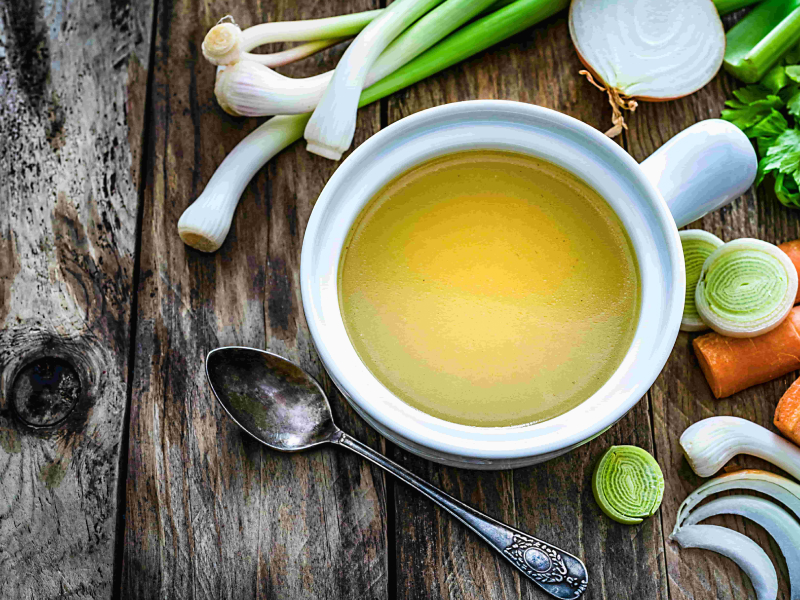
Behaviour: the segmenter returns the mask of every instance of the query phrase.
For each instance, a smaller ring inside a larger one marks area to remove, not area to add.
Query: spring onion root
[[[664,480],[662,472],[657,462],[646,450],[633,446],[612,446],[601,458],[595,469],[592,482],[595,499],[603,512],[612,519],[624,524],[637,524],[655,513],[660,505],[664,490]]]
[[[695,298],[696,307],[701,319],[718,333],[731,337],[754,337],[766,333],[779,326],[789,313],[794,303],[798,284],[797,271],[788,256],[775,246],[764,241],[747,238],[741,238],[728,243],[715,250],[705,261],[696,287]]]
[[[361,31],[342,56],[326,89],[306,127],[304,135],[307,141],[307,150],[333,160],[339,160],[343,152],[349,148],[354,137],[358,104],[369,70],[380,55],[406,28],[443,0],[395,0],[382,14]]]
[[[684,548],[694,548],[710,550],[720,554],[734,561],[748,576],[756,592],[757,600],[776,600],[778,591],[778,585],[777,574],[772,563],[764,551],[753,540],[742,534],[724,527],[709,525],[694,525],[681,528],[677,533],[673,533],[670,537]]]
[[[307,78],[295,79],[281,75],[264,65],[251,61],[241,61],[218,72],[215,93],[219,104],[227,112],[236,116],[268,116],[280,114],[300,114],[314,110],[331,80],[333,71]],[[416,57],[487,8],[497,4],[496,0],[447,0],[421,18],[390,44],[374,63],[367,76],[365,85],[369,86],[386,77]]]
[[[736,417],[710,417],[694,424],[685,430],[680,439],[680,445],[692,469],[701,477],[710,477],[718,471],[732,458],[740,454],[752,455],[771,462],[796,478],[800,479],[800,449],[774,433],[750,421]]]
[[[679,232],[684,256],[686,276],[686,296],[680,330],[685,331],[701,331],[709,328],[699,316],[695,303],[695,291],[704,262],[713,251],[725,243],[711,233],[701,230],[685,230]]]
[[[186,210],[179,221],[178,229],[182,239],[188,245],[205,252],[212,252],[220,247],[230,227],[233,214],[242,192],[255,173],[271,158],[283,149],[301,138],[310,114],[276,117],[266,122],[240,142],[215,172],[205,190]],[[359,106],[364,106],[428,77],[520,32],[568,7],[568,0],[517,0],[512,3],[463,27],[393,73],[365,90],[361,96]]]
[[[253,54],[249,51],[261,45],[270,43],[299,41],[304,42],[347,38],[357,34],[376,18],[383,13],[383,9],[320,19],[298,21],[265,23],[241,30],[230,17],[225,17],[207,33],[202,45],[203,54],[209,62],[217,66],[233,64],[241,60],[248,60],[270,64],[269,55]]]
[[[724,68],[735,77],[746,83],[757,83],[782,56],[800,41],[800,0],[767,0],[757,6],[731,29],[726,36],[727,44],[724,60]]]

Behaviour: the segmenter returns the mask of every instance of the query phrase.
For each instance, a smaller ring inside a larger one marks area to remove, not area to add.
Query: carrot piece
[[[800,306],[793,308],[783,323],[773,330],[761,336],[753,338],[731,338],[714,333],[706,334],[695,339],[693,343],[694,349],[702,370],[716,398],[724,398],[744,389],[779,377],[800,368]]]
[[[774,424],[784,435],[796,444],[800,445],[800,379],[797,379],[784,394],[777,405],[774,417]]]
[[[800,276],[800,240],[796,240],[792,241],[777,245],[785,254],[786,253],[794,265]],[[795,303],[800,302],[800,287],[799,285]]]

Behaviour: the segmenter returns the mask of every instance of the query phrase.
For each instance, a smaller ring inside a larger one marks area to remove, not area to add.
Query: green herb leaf
[[[793,81],[800,83],[800,65],[793,65],[785,67],[785,72],[786,76],[790,78]]]
[[[786,103],[787,109],[790,114],[795,117],[800,117],[800,90],[794,92],[794,95],[788,99]]]
[[[767,89],[760,86],[748,86],[734,91],[735,99],[728,100],[726,104],[729,108],[722,111],[721,115],[723,119],[731,122],[747,133],[748,129],[770,115],[773,110],[783,106],[783,102],[780,97],[770,93]]]
[[[750,128],[745,133],[751,138],[756,138],[758,147],[758,152],[761,157],[765,156],[768,150],[775,142],[780,135],[787,130],[789,126],[785,117],[778,111],[773,109],[769,115]]]
[[[785,67],[781,65],[778,65],[769,70],[759,84],[768,89],[774,94],[776,94],[788,84],[789,79],[787,76]]]

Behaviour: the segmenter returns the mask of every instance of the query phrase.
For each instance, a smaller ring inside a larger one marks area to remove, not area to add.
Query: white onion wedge
[[[709,496],[734,489],[742,489],[758,492],[773,497],[791,510],[800,520],[800,485],[784,477],[767,471],[752,469],[745,469],[720,476],[705,483],[688,496],[679,507],[673,534],[680,529],[691,510]]]
[[[750,421],[736,417],[724,416],[707,418],[696,423],[685,430],[680,439],[680,444],[691,467],[700,477],[711,477],[735,455],[746,454],[758,457],[768,461],[786,471],[796,478],[800,479],[800,448],[768,430]]]
[[[776,246],[765,241],[748,238],[741,238],[723,245],[710,254],[703,265],[695,292],[695,304],[700,318],[714,330],[722,335],[739,338],[755,337],[767,333],[781,324],[793,307],[798,286],[797,270],[787,255]]]
[[[790,596],[791,600],[800,600],[800,524],[786,511],[772,502],[753,496],[734,495],[716,499],[698,508],[688,515],[685,522],[687,527],[695,525],[704,520],[713,516],[723,514],[730,514],[742,516],[755,522],[764,528],[774,538],[785,558],[789,574],[791,591]]]
[[[625,125],[619,108],[635,109],[636,104],[629,99],[658,101],[679,98],[700,89],[715,76],[722,64],[725,50],[725,36],[721,20],[712,2],[708,0],[682,0],[678,2],[667,2],[663,0],[573,0],[569,14],[570,35],[580,58],[589,71],[588,76],[598,80],[598,86],[607,91],[614,111],[614,126],[606,133],[611,137],[620,134]]]
[[[727,528],[711,525],[694,525],[681,528],[677,533],[673,533],[670,538],[678,543],[684,548],[696,548],[710,550],[722,555],[734,561],[748,576],[756,592],[757,600],[773,600],[777,599],[778,585],[777,574],[770,560],[761,547],[748,537],[738,532]]]

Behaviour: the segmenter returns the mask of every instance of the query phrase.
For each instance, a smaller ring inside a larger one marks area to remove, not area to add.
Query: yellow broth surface
[[[361,360],[379,381],[410,406],[451,422],[477,426],[512,426],[547,420],[574,408],[600,388],[620,364],[631,343],[638,319],[640,292],[638,269],[632,246],[618,217],[604,199],[579,179],[555,165],[520,154],[497,151],[472,151],[447,155],[418,166],[394,179],[369,202],[350,232],[339,267],[339,297],[346,330]]]

